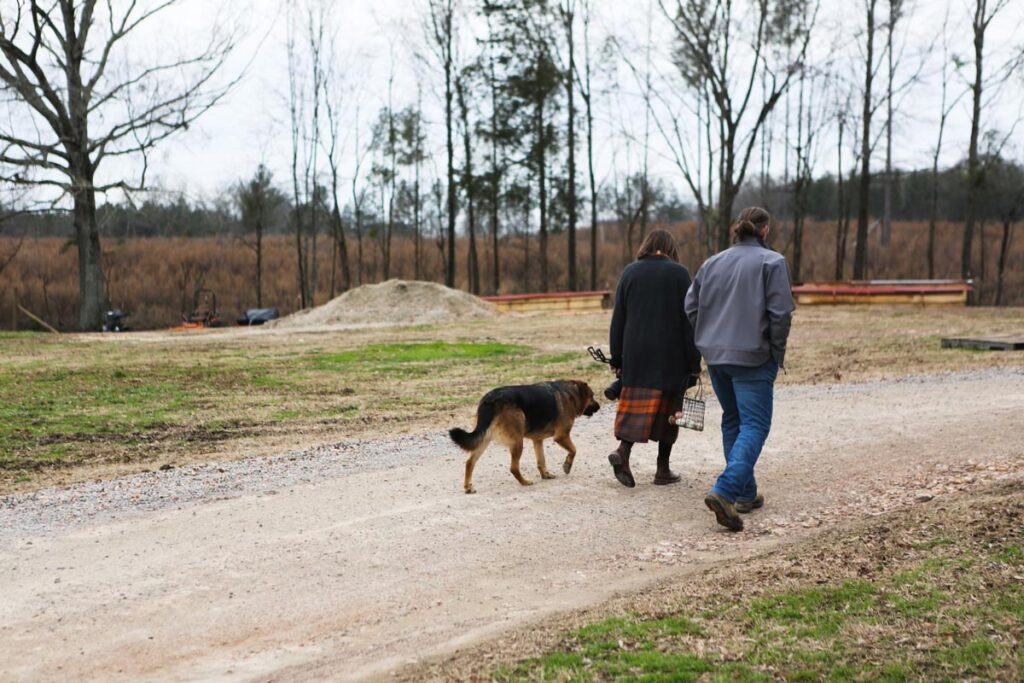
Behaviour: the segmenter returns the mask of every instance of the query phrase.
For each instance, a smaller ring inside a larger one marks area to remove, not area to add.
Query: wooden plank
[[[536,312],[547,311],[551,312],[562,311],[580,312],[587,311],[599,311],[604,309],[600,301],[592,302],[545,301],[531,301],[527,302],[513,302],[497,304],[498,310],[504,312]]]
[[[598,311],[605,308],[605,294],[600,291],[590,293],[573,293],[573,296],[529,295],[516,295],[508,297],[493,297],[489,298],[499,311],[506,312],[571,311],[575,312],[590,311]]]
[[[831,305],[844,304],[848,305],[899,304],[915,304],[929,306],[960,306],[966,303],[966,292],[961,293],[923,295],[917,294],[855,295],[837,295],[822,293],[814,293],[796,294],[796,300],[798,304],[807,305]]]
[[[979,350],[1024,350],[1024,335],[994,335],[985,337],[963,338],[942,338],[941,343],[941,348],[963,348]]]
[[[973,289],[972,283],[965,281],[934,280],[885,280],[883,281],[861,281],[805,283],[793,287],[793,292],[797,302],[808,305],[861,304],[909,304],[951,306],[958,305],[966,305],[968,296]]]

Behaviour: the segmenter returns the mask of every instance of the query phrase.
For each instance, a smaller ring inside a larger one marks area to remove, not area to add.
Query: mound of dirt
[[[364,285],[349,291],[318,307],[290,315],[268,324],[275,327],[356,327],[425,324],[491,317],[496,314],[493,306],[471,294],[430,282],[392,279],[379,284]]]

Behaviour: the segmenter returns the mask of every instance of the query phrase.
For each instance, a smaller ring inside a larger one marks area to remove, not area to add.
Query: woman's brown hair
[[[744,238],[749,237],[753,237],[760,238],[760,233],[763,228],[770,223],[771,215],[764,209],[756,206],[746,208],[740,213],[731,230],[733,237],[733,243],[737,243]]]
[[[636,257],[638,260],[651,255],[663,255],[668,257],[674,261],[678,262],[678,258],[675,240],[673,236],[667,230],[661,229],[656,229],[648,233],[639,248]]]

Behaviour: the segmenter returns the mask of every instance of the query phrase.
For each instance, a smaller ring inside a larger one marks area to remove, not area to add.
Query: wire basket
[[[669,423],[679,427],[703,432],[706,406],[702,380],[698,378],[695,392],[692,398],[684,393],[680,412],[669,416]]]

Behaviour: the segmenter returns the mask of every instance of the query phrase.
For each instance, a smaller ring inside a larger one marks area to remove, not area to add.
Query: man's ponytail
[[[733,243],[736,243],[745,238],[750,237],[760,238],[760,234],[763,229],[771,220],[770,214],[764,209],[759,207],[748,207],[741,212],[738,217],[732,228]]]

